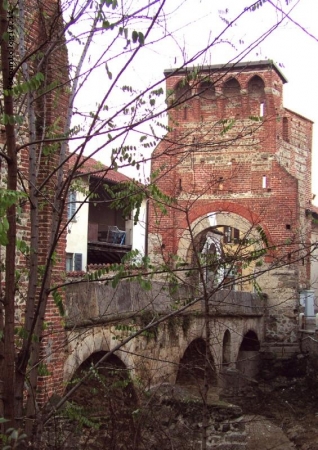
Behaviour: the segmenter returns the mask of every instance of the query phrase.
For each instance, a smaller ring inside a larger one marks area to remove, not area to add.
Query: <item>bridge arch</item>
[[[68,347],[68,356],[64,364],[64,382],[66,383],[72,379],[77,369],[94,354],[101,352],[107,352],[112,350],[116,346],[117,341],[113,339],[114,335],[114,330],[110,327],[95,327],[92,329],[88,328],[86,331],[80,330],[75,334],[75,332],[70,332],[68,339],[69,344]],[[129,343],[121,350],[116,351],[116,355],[125,365],[133,371],[134,365],[132,356],[124,350],[129,350],[131,344]]]
[[[85,377],[82,383],[74,392],[70,393],[71,408],[73,408],[75,413],[73,420],[74,424],[78,420],[81,425],[81,415],[83,410],[85,416],[85,420],[90,423],[90,427],[89,436],[99,448],[131,448],[130,443],[133,436],[137,438],[139,432],[134,420],[134,412],[138,404],[138,398],[130,375],[130,371],[118,356],[113,354],[105,361],[100,364],[96,370],[91,370],[91,366],[96,364],[108,351],[100,351],[92,354],[77,368],[73,375],[74,382]],[[104,424],[101,428],[92,426],[95,424]],[[72,387],[71,383],[67,388],[69,391]],[[106,427],[107,433],[104,432]]]
[[[206,340],[202,338],[197,338],[191,341],[180,360],[176,380],[176,384],[182,385],[201,386],[204,381],[204,374],[206,362],[208,362],[207,375],[209,385],[217,385],[217,374],[214,359],[210,350],[209,346],[207,347]]]

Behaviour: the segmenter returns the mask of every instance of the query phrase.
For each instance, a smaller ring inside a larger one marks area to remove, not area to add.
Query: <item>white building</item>
[[[134,225],[134,211],[128,214],[123,212],[124,208],[112,208],[113,200],[109,190],[115,187],[120,188],[120,184],[131,181],[128,177],[103,165],[90,157],[80,166],[73,184],[73,189],[69,192],[68,207],[68,216],[66,258],[66,271],[85,271],[90,264],[96,265],[120,262],[126,253],[132,250],[138,250],[143,257],[146,251],[146,231],[147,215],[146,200],[141,205],[138,222]],[[75,164],[77,157],[76,155],[70,158],[70,166]]]

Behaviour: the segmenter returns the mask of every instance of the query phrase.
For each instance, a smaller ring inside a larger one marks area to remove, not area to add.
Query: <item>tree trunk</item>
[[[5,417],[9,422],[5,423],[7,428],[15,425],[15,393],[14,389],[15,373],[15,338],[14,334],[15,322],[15,292],[16,288],[15,283],[16,235],[16,205],[14,204],[7,209],[7,218],[9,226],[7,235],[8,239],[8,243],[6,247],[5,268],[6,272],[5,281],[5,287],[4,310],[5,315],[4,332],[4,346],[5,362],[2,366],[3,391],[5,396],[4,401],[4,413]],[[0,1],[0,24],[1,50],[3,89],[8,91],[4,98],[4,113],[8,162],[7,189],[13,191],[17,191],[17,163],[13,99],[11,92],[12,82],[13,46],[13,42],[2,37],[8,32],[8,13],[4,7],[4,3]],[[11,63],[11,73],[10,70],[10,61]]]

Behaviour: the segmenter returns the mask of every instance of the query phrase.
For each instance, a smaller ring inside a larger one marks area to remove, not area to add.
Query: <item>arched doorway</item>
[[[68,387],[68,391],[80,380],[89,373],[77,390],[71,395],[68,407],[68,415],[74,420],[74,426],[80,434],[78,446],[84,445],[84,441],[93,442],[96,448],[105,448],[113,450],[122,449],[133,449],[137,431],[134,422],[132,412],[136,410],[137,398],[130,376],[130,372],[122,361],[116,355],[112,355],[96,369],[92,368],[107,352],[101,351],[93,354],[82,363],[75,373]],[[89,444],[87,448],[95,448]]]
[[[191,256],[192,279],[194,284],[198,282],[204,282],[206,287],[214,289],[216,288],[245,291],[252,291],[252,276],[254,265],[254,261],[247,263],[248,256],[254,251],[254,245],[244,237],[247,235],[241,230],[233,226],[224,225],[221,223],[205,229],[197,234],[194,239],[193,244],[188,251]]]
[[[259,355],[260,345],[257,335],[254,331],[250,330],[244,335],[239,351],[236,364],[236,368],[242,373],[251,378],[257,376],[259,372],[259,367],[260,359]]]
[[[215,227],[210,227],[201,232],[195,238],[192,253],[192,265],[194,278],[201,282],[203,281],[207,286],[212,287],[216,286],[222,281],[224,273],[223,264],[222,233]]]
[[[211,212],[201,216],[191,223],[191,234],[186,230],[180,239],[178,250],[178,256],[186,262],[192,270],[186,275],[192,286],[199,290],[201,286],[197,283],[204,281],[207,289],[227,289],[236,291],[253,292],[255,283],[255,274],[257,267],[263,265],[263,255],[265,254],[264,243],[260,230],[266,235],[260,226],[254,225],[238,214],[230,212]]]
[[[204,339],[198,338],[191,342],[185,351],[183,356],[180,361],[176,380],[176,384],[189,387],[195,387],[199,388],[203,386],[205,379],[205,370],[206,370],[208,385],[214,387],[217,383],[217,379],[214,361],[210,351],[207,347]]]

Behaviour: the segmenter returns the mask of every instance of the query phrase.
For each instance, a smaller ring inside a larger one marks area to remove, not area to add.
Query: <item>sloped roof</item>
[[[123,174],[119,172],[112,169],[93,158],[88,158],[84,156],[80,157],[78,162],[78,155],[74,154],[68,160],[70,169],[76,164],[81,166],[76,170],[77,174],[94,176],[92,177],[103,179],[112,183],[119,183],[132,180],[130,178]]]

